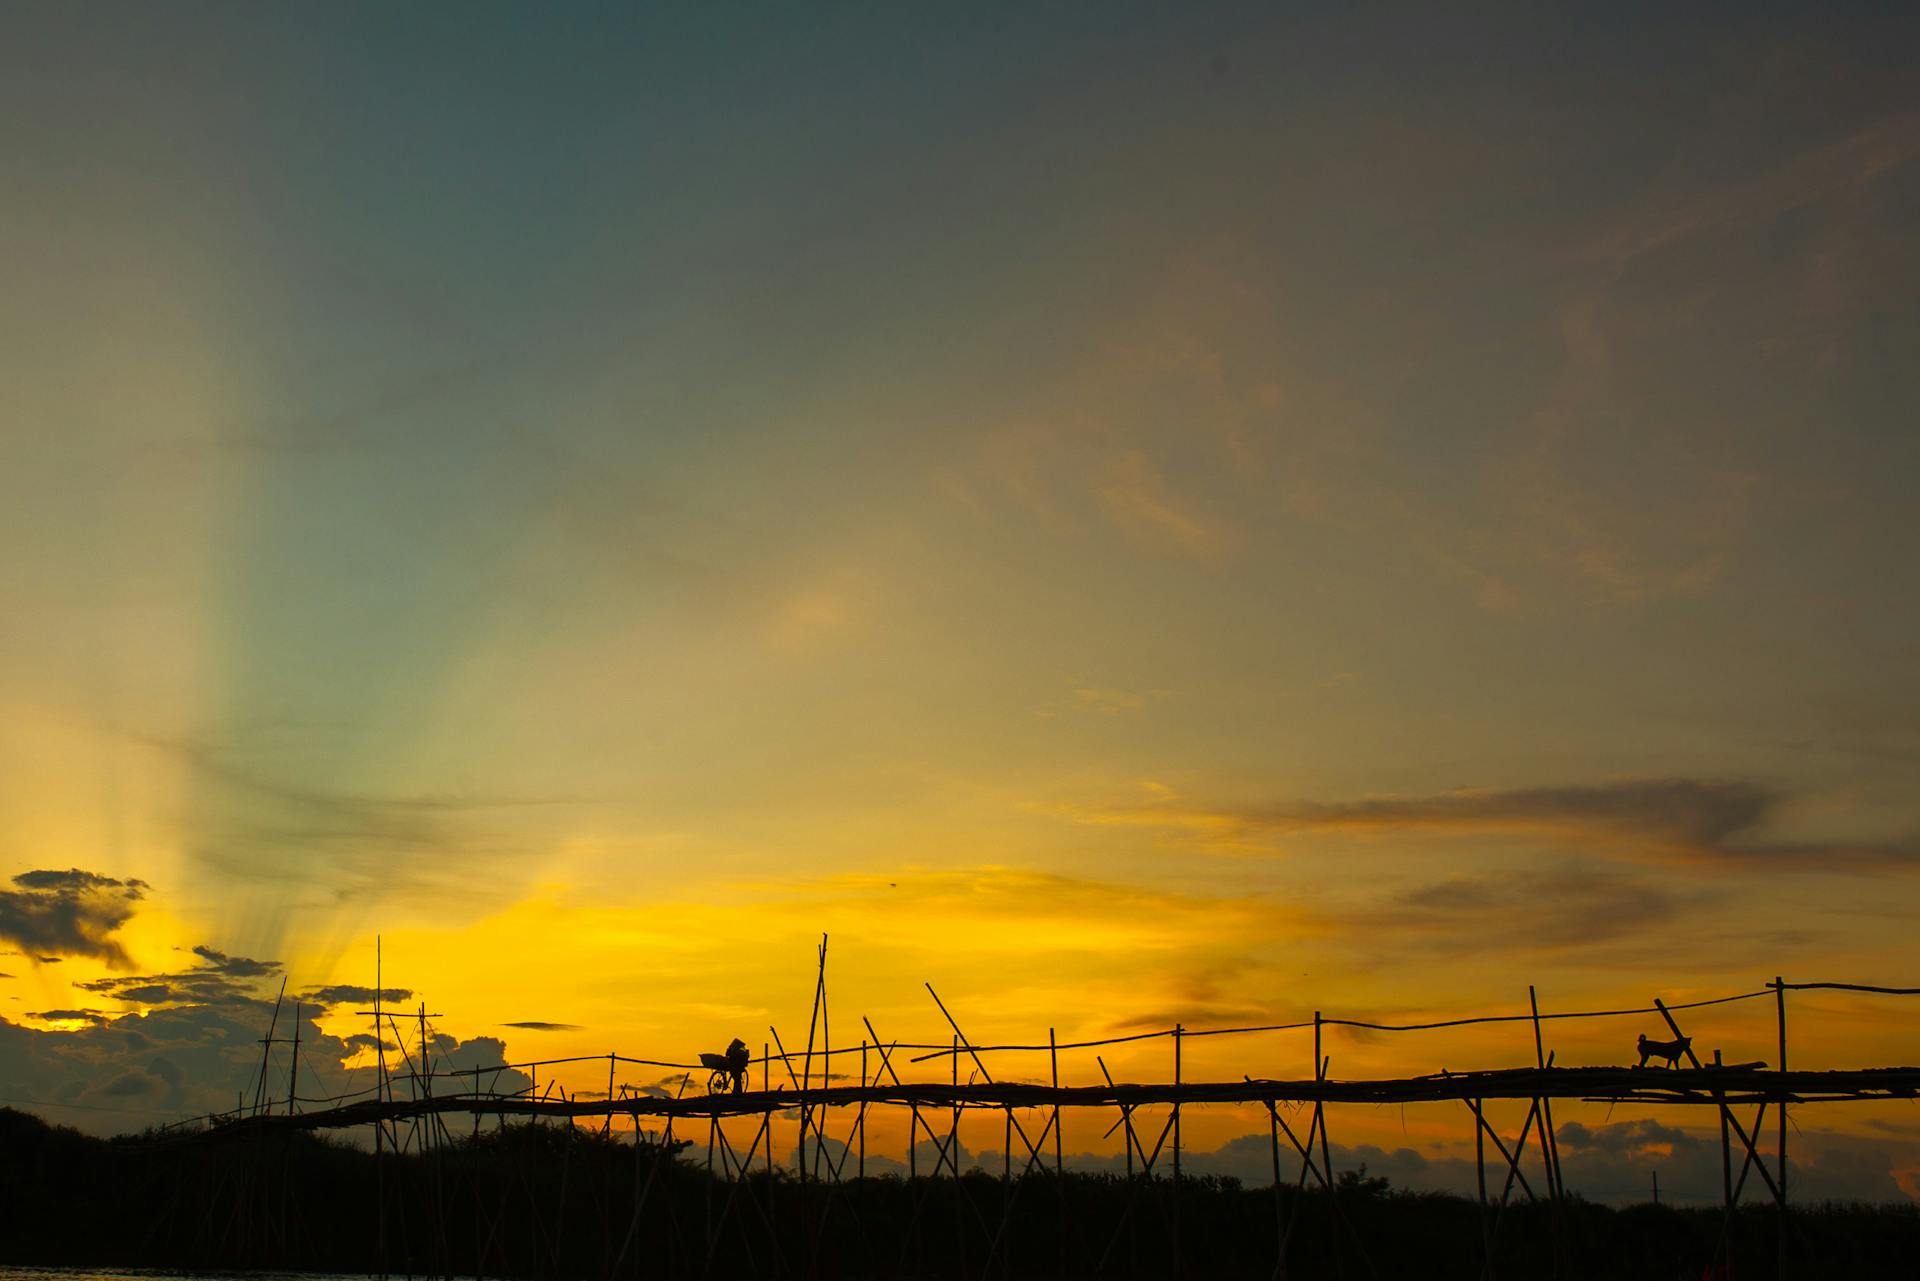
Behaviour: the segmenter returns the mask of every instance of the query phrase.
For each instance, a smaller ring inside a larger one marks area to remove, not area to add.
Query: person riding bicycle
[[[732,1075],[732,1092],[736,1094],[743,1092],[747,1067],[750,1060],[750,1052],[742,1040],[735,1038],[725,1052],[726,1070]]]

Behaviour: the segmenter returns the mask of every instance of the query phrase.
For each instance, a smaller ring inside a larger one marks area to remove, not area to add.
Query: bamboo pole
[[[1541,1144],[1550,1201],[1555,1207],[1554,1220],[1558,1221],[1557,1207],[1561,1197],[1557,1151],[1554,1141],[1550,1097],[1543,1095],[1537,1100],[1542,1112]],[[1541,1019],[1535,986],[1529,984],[1529,997],[1538,1068],[1544,1073],[1550,1064],[1550,1059],[1544,1052]]]
[[[377,1242],[377,1265],[381,1279],[386,1277],[386,1201],[384,1191],[384,1177],[385,1157],[382,1144],[383,1124],[376,1118],[376,1192],[378,1207]],[[383,974],[382,938],[376,934],[376,981],[374,995],[373,1027],[376,1053],[376,1067],[375,1098],[379,1100],[386,1080],[383,1035],[380,1020]]]
[[[824,1051],[822,1076],[824,1085],[831,1085],[831,1045],[828,991],[826,967],[828,944],[828,935],[823,932],[819,952],[818,986],[821,1024],[821,1040]],[[821,1119],[825,1114],[825,1108],[820,1108],[815,1111],[813,1126],[815,1134],[815,1177],[817,1181],[824,1137]],[[838,1172],[829,1159],[829,1168],[838,1183]]]
[[[288,1115],[292,1116],[296,1113],[297,1091],[301,1021],[300,1015],[301,1003],[297,997],[294,1009],[294,1033],[292,1041],[292,1056],[290,1069]]]
[[[1176,1275],[1185,1274],[1181,1226],[1182,1186],[1181,1108],[1177,1093],[1172,1107],[1173,1175],[1171,1228],[1173,1261]],[[1182,1048],[1184,1028],[1177,1022],[1172,1032],[1174,1051],[1174,1084],[1177,1092],[1182,1084]]]
[[[1287,1235],[1282,1190],[1277,1110],[1270,1101],[1267,1106],[1269,1115],[1270,1158],[1276,1234],[1276,1259],[1273,1276],[1280,1279],[1286,1277],[1286,1255]]]
[[[1061,1132],[1061,1109],[1058,1100],[1059,1080],[1058,1053],[1054,1028],[1049,1027],[1049,1051],[1051,1082],[1055,1095],[1053,1112],[1055,1150],[1055,1176],[1063,1175],[1062,1150],[1063,1142]]]
[[[1787,1277],[1787,1220],[1788,1210],[1787,1189],[1788,1185],[1787,1154],[1787,1100],[1783,1091],[1778,1103],[1776,1164],[1778,1175],[1778,1207],[1776,1253],[1777,1276],[1782,1281]],[[1785,994],[1786,986],[1781,976],[1776,975],[1773,985],[1776,1001],[1779,1070],[1783,1077],[1788,1069]]]
[[[1722,1164],[1723,1215],[1713,1254],[1713,1264],[1727,1271],[1731,1270],[1731,1233],[1737,1196],[1731,1164],[1731,1139],[1729,1123],[1729,1111],[1722,1083],[1717,1078],[1712,1093],[1719,1116],[1719,1129]],[[1717,1073],[1724,1066],[1722,1050],[1716,1048],[1713,1053],[1713,1063]]]
[[[1487,1199],[1485,1169],[1485,1125],[1482,1114],[1485,1100],[1476,1100],[1471,1106],[1475,1116],[1476,1173],[1477,1195],[1483,1251],[1483,1275],[1491,1277],[1494,1269],[1493,1246],[1487,1214]]]
[[[267,1035],[261,1042],[263,1049],[262,1061],[256,1084],[256,1092],[251,1111],[257,1115],[262,1109],[270,1056],[287,980],[283,975]]]

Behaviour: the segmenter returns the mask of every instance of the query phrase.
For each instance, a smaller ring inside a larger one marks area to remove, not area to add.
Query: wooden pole
[[[1728,1122],[1728,1115],[1724,1100],[1724,1092],[1717,1083],[1713,1093],[1720,1110],[1720,1134],[1722,1151],[1723,1205],[1727,1214],[1731,1216],[1733,1209],[1733,1177],[1731,1167],[1731,1137]],[[1723,1058],[1721,1049],[1714,1049],[1714,1065],[1717,1070],[1723,1066]]]
[[[1055,1148],[1055,1168],[1056,1176],[1063,1175],[1061,1123],[1061,1110],[1058,1100],[1059,1080],[1057,1046],[1055,1028],[1049,1027],[1049,1048],[1052,1089],[1056,1092],[1053,1112]]]
[[[823,1050],[823,1084],[830,1087],[832,1078],[831,1047],[828,992],[825,966],[827,958],[828,935],[823,933],[819,951],[819,971],[818,978],[821,1024],[821,1038]],[[817,1180],[824,1135],[820,1118],[825,1115],[825,1108],[820,1108],[814,1118],[815,1144],[815,1176]],[[838,1182],[837,1170],[829,1159],[829,1170]]]
[[[386,1277],[386,1203],[384,1193],[384,1154],[383,1139],[384,1123],[376,1117],[376,1192],[378,1204],[377,1243],[377,1263],[380,1278]],[[380,1008],[383,984],[382,936],[376,935],[376,977],[373,1025],[376,1054],[376,1074],[375,1095],[376,1103],[382,1099],[386,1074]]]
[[[1339,1231],[1339,1215],[1336,1197],[1336,1181],[1333,1176],[1324,1105],[1324,1086],[1331,1061],[1322,1055],[1323,1019],[1321,1011],[1316,1010],[1314,1016],[1314,1036],[1316,1083],[1320,1088],[1316,1090],[1316,1115],[1319,1125],[1322,1169],[1327,1190],[1330,1228],[1334,1236],[1336,1273],[1344,1278],[1344,1252]]]
[[[1491,1234],[1487,1216],[1487,1200],[1485,1174],[1485,1126],[1483,1115],[1484,1100],[1477,1100],[1472,1107],[1475,1115],[1476,1163],[1477,1194],[1483,1249],[1483,1275],[1492,1278],[1494,1269]]]
[[[1538,1137],[1545,1170],[1550,1204],[1549,1222],[1550,1230],[1550,1266],[1553,1277],[1561,1276],[1561,1219],[1557,1161],[1554,1146],[1550,1098],[1543,1094],[1536,1102],[1541,1111],[1541,1128]],[[1536,988],[1529,984],[1529,998],[1537,1065],[1543,1073],[1547,1067]]]
[[[1788,1211],[1787,1188],[1787,1103],[1784,1090],[1778,1103],[1777,1126],[1778,1215],[1777,1220],[1777,1276],[1784,1281],[1787,1275],[1787,1217]],[[1783,1079],[1788,1067],[1785,992],[1786,988],[1782,976],[1776,975],[1773,985],[1776,997],[1779,1069]]]
[[[270,1056],[287,980],[283,977],[270,1023],[267,1037],[262,1040],[263,1050],[262,1064],[258,1075],[252,1111],[256,1114],[262,1110]],[[271,1112],[271,1106],[266,1109]]]
[[[289,1084],[288,1116],[292,1116],[296,1112],[299,1048],[301,1043],[300,1030],[300,1019],[301,1003],[296,997],[294,1012],[294,1033],[292,1041],[292,1055]]]
[[[797,1157],[800,1168],[800,1179],[803,1189],[807,1179],[807,1162],[806,1148],[809,1113],[806,1095],[811,1081],[811,1064],[819,1018],[824,972],[826,934],[823,938],[818,954],[818,967],[813,1007],[810,1016],[809,1032],[802,1073],[798,1129],[799,1148]]]
[[[1063,1143],[1061,1133],[1061,1109],[1058,1099],[1059,1081],[1057,1040],[1054,1027],[1049,1027],[1049,1051],[1051,1084],[1055,1092],[1053,1111],[1054,1147],[1056,1183],[1056,1221],[1059,1258],[1059,1275],[1067,1275],[1066,1193],[1063,1175]]]
[[[1276,1232],[1276,1260],[1273,1276],[1283,1278],[1286,1274],[1285,1260],[1287,1240],[1287,1226],[1282,1193],[1282,1179],[1278,1141],[1278,1115],[1276,1105],[1268,1100],[1271,1168]]]
[[[376,1100],[383,1096],[387,1076],[385,1067],[383,1033],[381,1022],[381,1005],[383,982],[382,937],[376,935],[376,979],[373,1014],[377,1070],[376,1083]]]
[[[1173,1169],[1176,1189],[1181,1178],[1181,1109],[1177,1094],[1173,1106]],[[1174,1084],[1176,1089],[1182,1084],[1182,1041],[1184,1029],[1177,1023],[1172,1033],[1174,1046]]]

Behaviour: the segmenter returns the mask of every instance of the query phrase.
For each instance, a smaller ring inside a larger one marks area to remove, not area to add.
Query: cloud
[[[1160,1030],[1182,1025],[1187,1028],[1262,1025],[1299,1021],[1306,1012],[1299,1001],[1249,999],[1244,991],[1261,986],[1258,979],[1248,980],[1257,967],[1246,958],[1227,958],[1174,971],[1165,980],[1167,1003],[1107,1024],[1109,1032],[1122,1034],[1144,1030]]]
[[[1170,696],[1167,689],[1139,691],[1116,687],[1085,685],[1073,687],[1065,698],[1050,702],[1035,709],[1037,715],[1044,719],[1052,719],[1064,712],[1114,717],[1142,713],[1152,704]]]
[[[520,1029],[542,1031],[570,1031],[581,1030],[581,1025],[541,1021],[518,1021],[502,1023],[500,1026]]]
[[[115,1099],[146,1098],[156,1098],[168,1093],[168,1083],[160,1077],[139,1067],[130,1067],[106,1082],[89,1090],[86,1096]]]
[[[306,1003],[327,1007],[343,1004],[371,1004],[375,999],[375,989],[358,985],[339,984],[309,988],[299,994],[299,999]],[[415,994],[410,988],[381,988],[378,995],[384,1004],[398,1004],[410,1000]]]
[[[1105,808],[1054,806],[1049,811],[1082,823],[1168,828],[1235,845],[1315,833],[1396,834],[1522,833],[1571,845],[1599,846],[1646,861],[1741,862],[1848,870],[1920,864],[1920,836],[1879,842],[1782,840],[1766,834],[1779,820],[1789,797],[1777,789],[1746,780],[1655,777],[1591,784],[1503,789],[1465,789],[1441,794],[1369,797],[1337,802],[1289,802],[1267,805],[1196,806],[1173,799]]]
[[[198,845],[197,857],[224,873],[247,879],[267,878],[310,883],[341,899],[372,890],[424,889],[442,898],[492,896],[497,889],[472,873],[471,859],[521,853],[524,841],[500,816],[531,808],[585,803],[580,798],[497,795],[381,795],[282,779],[235,762],[220,748],[196,740],[138,737],[139,743],[174,757],[221,798]]]
[[[57,961],[63,954],[97,959],[114,968],[130,968],[132,963],[122,945],[111,936],[132,916],[149,886],[136,879],[121,880],[78,869],[28,871],[12,877],[15,890],[0,890],[0,938],[35,952],[41,961]]]
[[[1175,493],[1151,458],[1143,450],[1133,449],[1119,453],[1109,461],[1096,487],[1102,509],[1116,526],[1150,542],[1162,544],[1196,558],[1214,559],[1235,547],[1239,537],[1230,525],[1202,514],[1192,501]]]
[[[515,1093],[532,1088],[532,1078],[519,1070],[508,1068],[505,1054],[506,1042],[499,1037],[477,1036],[457,1043],[451,1049],[443,1048],[437,1051],[432,1067],[435,1072],[471,1074],[482,1090],[500,1093]]]
[[[204,964],[187,971],[102,978],[76,984],[79,989],[146,1006],[165,1004],[206,1004],[254,994],[249,980],[281,972],[280,963],[235,956],[201,945],[190,949]]]
[[[280,1038],[291,1037],[292,1009],[277,1010],[261,974],[238,979],[228,970],[258,965],[208,948],[196,949],[211,965],[179,975],[101,980],[101,989],[124,1000],[137,987],[164,987],[169,1001],[139,1013],[112,1014],[92,1009],[47,1009],[29,1017],[69,1027],[42,1029],[0,1019],[0,1080],[9,1096],[33,1100],[35,1110],[99,1133],[233,1109],[236,1098],[252,1100],[262,1077],[262,1035],[277,1018]],[[305,1104],[363,1093],[374,1078],[371,1065],[348,1067],[378,1044],[368,1035],[332,1036],[318,1024],[324,1009],[316,1003],[301,1010],[299,1084]],[[530,1087],[530,1077],[505,1067],[505,1041],[488,1035],[465,1040],[436,1029],[431,1037],[435,1070],[477,1075],[482,1088],[516,1091]],[[277,1044],[266,1058],[266,1096],[284,1099],[291,1075],[291,1051]]]
[[[1594,243],[1589,252],[1616,274],[1632,260],[1689,237],[1707,235],[1730,224],[1748,224],[1785,215],[1801,207],[1857,190],[1920,156],[1920,112],[1908,111],[1887,115],[1834,142],[1804,151],[1747,182],[1726,184],[1704,190],[1657,197],[1619,221]]]
[[[1047,953],[1103,954],[1142,957],[1209,943],[1220,938],[1270,935],[1293,920],[1286,907],[1258,896],[1214,897],[1141,885],[990,864],[976,867],[937,869],[910,867],[884,874],[850,873],[832,876],[737,884],[735,888],[766,895],[760,909],[806,923],[844,912],[859,912],[870,942],[925,948],[930,927],[939,929],[945,948],[1031,957]]]
[[[1457,876],[1408,889],[1380,904],[1336,914],[1339,924],[1378,944],[1417,941],[1424,948],[1475,952],[1518,947],[1550,952],[1590,947],[1651,932],[1679,918],[1685,908],[1701,899],[1608,871],[1577,865],[1544,871]]]
[[[280,970],[280,963],[275,961],[259,961],[244,957],[236,957],[203,945],[197,945],[190,950],[208,963],[206,968],[238,977],[257,977]]]
[[[28,1017],[48,1022],[90,1022],[98,1024],[106,1022],[106,1016],[99,1011],[88,1009],[55,1009],[29,1013]]]

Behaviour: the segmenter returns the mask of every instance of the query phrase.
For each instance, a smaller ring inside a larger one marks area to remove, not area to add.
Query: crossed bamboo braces
[[[251,1109],[207,1119],[208,1133],[224,1136],[276,1129],[375,1125],[378,1150],[442,1159],[452,1144],[445,1119],[452,1114],[511,1116],[600,1119],[608,1136],[616,1113],[633,1121],[636,1165],[643,1156],[641,1117],[663,1117],[662,1151],[672,1151],[676,1120],[708,1121],[707,1168],[712,1176],[700,1262],[710,1272],[731,1226],[755,1269],[753,1237],[763,1231],[775,1273],[813,1274],[832,1213],[861,1217],[857,1203],[841,1194],[853,1159],[855,1182],[866,1179],[866,1122],[873,1106],[906,1107],[909,1117],[907,1165],[913,1206],[898,1265],[905,1271],[937,1184],[950,1174],[956,1209],[986,1243],[982,1279],[1012,1271],[1010,1227],[1022,1190],[1051,1174],[1059,1196],[1061,1258],[1068,1257],[1062,1110],[1113,1107],[1119,1116],[1106,1133],[1122,1130],[1129,1191],[1096,1268],[1104,1271],[1123,1238],[1138,1229],[1140,1200],[1150,1200],[1180,1259],[1181,1104],[1259,1102],[1269,1116],[1276,1226],[1274,1279],[1285,1277],[1309,1182],[1325,1195],[1337,1267],[1344,1276],[1349,1249],[1366,1275],[1377,1275],[1361,1236],[1342,1207],[1326,1132],[1330,1103],[1460,1100],[1473,1118],[1483,1279],[1494,1281],[1503,1223],[1515,1191],[1551,1207],[1554,1276],[1567,1273],[1559,1218],[1566,1191],[1551,1106],[1555,1099],[1713,1106],[1721,1125],[1723,1215],[1715,1262],[1724,1262],[1736,1209],[1755,1172],[1776,1208],[1782,1276],[1789,1232],[1786,1151],[1787,1106],[1856,1099],[1920,1097],[1920,1068],[1787,1071],[1785,992],[1818,989],[1919,996],[1920,989],[1841,983],[1768,983],[1762,991],[1673,1005],[1655,997],[1652,1009],[1543,1013],[1531,987],[1528,1013],[1396,1026],[1328,1018],[1258,1029],[1184,1029],[1060,1045],[1051,1028],[1045,1046],[980,1046],[969,1039],[932,985],[926,989],[953,1033],[947,1046],[885,1042],[864,1018],[858,1087],[834,1084],[828,1064],[856,1050],[830,1046],[824,937],[805,1053],[789,1053],[775,1028],[761,1058],[761,1091],[689,1097],[684,1073],[672,1098],[615,1084],[618,1063],[689,1066],[608,1055],[605,1095],[568,1094],[551,1072],[540,1090],[540,1069],[580,1059],[524,1064],[528,1087],[503,1094],[497,1084],[508,1065],[435,1072],[429,1062],[426,1007],[418,1013],[421,1053],[416,1061],[392,1013],[373,1015],[393,1028],[411,1097],[400,1098],[383,1070],[373,1098],[306,1099],[298,1094],[298,1011],[293,1038],[279,1038],[277,1002]],[[1402,1031],[1529,1020],[1537,1049],[1534,1067],[1379,1081],[1333,1081],[1321,1041],[1327,1026]],[[1556,1067],[1542,1036],[1545,1021],[1656,1012],[1683,1047],[1689,1071]],[[1311,1027],[1315,1038],[1312,1081],[1188,1082],[1182,1077],[1182,1045],[1190,1037]],[[1768,996],[1777,1006],[1779,1065],[1703,1063],[1683,1036],[1674,1011]],[[1171,1035],[1174,1052],[1172,1084],[1121,1085],[1095,1054],[1105,1086],[1060,1086],[1058,1053]],[[984,1213],[962,1178],[959,1129],[966,1111],[1002,1112],[1002,1191],[998,1217]],[[799,1116],[794,1168],[803,1189],[805,1258],[781,1259],[775,1191],[775,1116],[791,1109]],[[1050,1083],[995,1082],[984,1056],[1005,1050],[1048,1051]],[[633,1213],[609,1275],[625,1267],[664,1162],[657,1160],[636,1185]],[[950,1058],[948,1083],[905,1081],[894,1065],[901,1050],[921,1050],[914,1063]],[[1511,1147],[1486,1114],[1489,1099],[1527,1100],[1527,1112]],[[286,1100],[267,1099],[268,1066],[276,1044],[294,1048]],[[740,1115],[759,1117],[743,1155],[721,1122]],[[1288,1205],[1281,1165],[1281,1135],[1300,1162]],[[856,1108],[843,1139],[829,1136],[825,1118],[841,1106]],[[1312,1105],[1304,1140],[1282,1112],[1281,1103]],[[1774,1109],[1778,1140],[1771,1158],[1760,1149],[1769,1108]],[[1169,1107],[1157,1133],[1138,1124],[1140,1108]],[[930,1176],[922,1177],[918,1157],[923,1130],[934,1157]],[[764,1205],[751,1180],[757,1159],[768,1178]],[[1171,1161],[1172,1205],[1161,1195],[1163,1158]],[[774,1089],[769,1070],[778,1059],[791,1088]],[[1525,1173],[1530,1153],[1538,1154],[1541,1191]],[[224,1234],[247,1231],[237,1202]],[[1037,1135],[1016,1113],[1041,1109]],[[968,1083],[959,1083],[962,1054],[974,1064]],[[1749,1129],[1734,1109],[1757,1104]],[[1489,1139],[1499,1191],[1489,1192]],[[824,1197],[804,1196],[808,1182],[824,1185]],[[479,1245],[487,1259],[499,1225]],[[436,1092],[433,1082],[451,1078],[457,1088]]]

